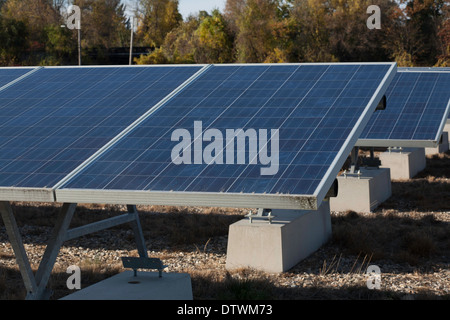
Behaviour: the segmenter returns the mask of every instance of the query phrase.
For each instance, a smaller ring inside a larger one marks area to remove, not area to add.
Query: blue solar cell
[[[183,67],[106,67],[68,68],[44,68],[0,93],[0,160],[3,164],[0,168],[0,186],[37,188],[52,187],[116,136],[198,71],[201,66]]]
[[[201,192],[211,192],[309,195],[314,193],[336,159],[364,111],[390,69],[392,64],[368,65],[336,65],[319,64],[315,65],[235,65],[211,67],[187,88],[166,104],[63,187],[67,189],[78,189]],[[172,155],[174,149],[181,140],[171,139],[176,130],[181,130],[190,137],[179,156],[185,160],[180,164],[173,162]],[[241,128],[250,137],[240,144],[237,139],[226,139],[228,133]],[[271,130],[279,130],[279,156],[275,158],[276,148]],[[201,123],[201,138],[194,141],[196,136],[195,123]],[[275,170],[269,174],[262,174],[262,170],[271,167]]]
[[[33,70],[33,68],[0,68],[0,88],[19,78],[23,76],[27,73]]]
[[[438,72],[400,71],[396,76],[386,94],[387,100],[387,109],[374,114],[365,130],[361,136],[360,140],[425,140],[432,141],[436,140],[441,125],[445,117],[450,99],[450,72]]]

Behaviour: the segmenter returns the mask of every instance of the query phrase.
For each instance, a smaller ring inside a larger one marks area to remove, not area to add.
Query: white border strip
[[[149,65],[84,65],[80,66],[76,65],[70,66],[71,65],[65,66],[48,66],[42,67],[40,68],[51,69],[66,69],[71,68],[78,69],[82,68],[86,69],[91,68],[95,69],[104,68],[139,68],[160,67],[204,67],[208,65],[206,64],[153,64]]]
[[[159,109],[180,92],[193,81],[196,79],[207,70],[209,69],[210,65],[195,65],[198,66],[203,67],[181,85],[160,101],[123,131],[95,153],[70,173],[55,185],[54,184],[53,189],[58,189],[62,187],[93,162],[109,149],[113,147],[117,143],[148,118],[148,117]],[[194,65],[189,65],[192,67]]]
[[[374,147],[387,148],[392,147],[415,148],[433,148],[438,146],[439,141],[420,140],[396,140],[382,139],[378,140],[374,139],[362,139],[357,142],[355,146],[360,147]]]
[[[398,72],[405,72],[424,73],[446,73],[450,72],[450,68],[446,68],[432,67],[429,68],[425,67],[416,67],[408,68],[402,67],[404,68],[398,68]]]

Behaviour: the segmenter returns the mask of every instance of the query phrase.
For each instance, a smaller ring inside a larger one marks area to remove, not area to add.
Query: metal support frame
[[[110,218],[105,220],[69,230],[69,227],[78,204],[64,204],[58,217],[53,231],[42,259],[37,270],[36,275],[34,275],[26,252],[23,243],[10,202],[0,202],[0,212],[21,273],[27,293],[26,300],[46,300],[50,298],[52,292],[47,289],[48,282],[62,244],[66,241],[113,227],[121,224],[130,223],[134,233],[138,251],[140,258],[148,258],[148,254],[138,212],[136,206],[131,205],[127,205],[128,213],[121,216]]]
[[[359,147],[354,147],[351,152],[351,158],[350,173],[353,174],[357,171],[359,170],[359,165],[358,161],[359,157]]]
[[[28,294],[32,294],[32,293],[37,291],[37,284],[34,277],[23,243],[13,212],[11,206],[9,202],[0,202],[0,212],[12,247],[15,254],[16,258],[24,283],[26,289]]]
[[[272,215],[272,209],[264,209],[260,208],[256,214],[253,214],[252,212],[245,216],[248,218],[249,218],[250,223],[253,223],[253,219],[268,220],[270,225],[272,222],[275,217],[275,216]]]
[[[376,168],[378,169],[381,165],[381,161],[377,158],[375,158],[375,152],[374,147],[370,147],[369,149],[370,155],[369,153],[369,157],[365,157],[361,158],[361,162],[363,166],[371,168]]]

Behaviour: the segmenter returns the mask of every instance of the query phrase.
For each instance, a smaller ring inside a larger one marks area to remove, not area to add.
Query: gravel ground
[[[189,273],[192,277],[194,297],[199,300],[220,299],[351,299],[448,299],[450,295],[450,272],[449,255],[436,255],[414,266],[407,263],[399,263],[389,260],[380,260],[373,262],[368,255],[359,255],[345,254],[342,249],[332,241],[310,257],[284,274],[272,274],[246,269],[229,272],[225,270],[227,241],[227,235],[209,238],[206,242],[182,246],[173,246],[163,237],[147,241],[150,257],[161,258],[168,267],[165,272]],[[132,232],[126,229],[115,229],[105,231],[65,243],[60,252],[50,282],[50,286],[54,292],[52,299],[57,299],[71,293],[65,287],[65,282],[69,275],[65,274],[65,270],[72,265],[80,265],[82,272],[83,288],[119,272],[123,271],[120,258],[124,256],[136,256]],[[3,299],[23,299],[23,287],[11,246],[7,240],[5,230],[1,226],[0,231],[0,294]],[[45,243],[51,231],[50,227],[24,225],[20,229],[33,270],[36,270],[45,249]],[[376,264],[382,269],[381,290],[368,290],[366,285],[367,277],[365,273],[369,264]],[[439,213],[439,218],[447,224],[450,220],[450,213]],[[336,220],[339,214],[334,213]]]

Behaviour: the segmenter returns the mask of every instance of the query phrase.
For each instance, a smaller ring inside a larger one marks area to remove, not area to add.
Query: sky
[[[179,10],[183,17],[184,18],[188,17],[190,13],[197,13],[202,10],[210,12],[217,7],[222,13],[225,7],[226,0],[179,0]]]
[[[191,13],[195,14],[202,10],[210,12],[217,7],[222,13],[225,7],[226,0],[179,0],[179,10],[185,20]],[[127,0],[123,1],[127,4],[128,9],[127,11],[133,10],[138,0]]]

